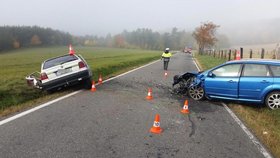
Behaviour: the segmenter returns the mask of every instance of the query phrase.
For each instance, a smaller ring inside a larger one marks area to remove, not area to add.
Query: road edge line
[[[245,125],[235,114],[223,101],[222,104],[222,105],[235,121],[242,129],[245,132],[249,138],[258,149],[263,155],[266,158],[273,158],[272,156],[266,149],[260,141],[258,141],[258,140],[252,133]]]
[[[105,83],[112,80],[117,78],[123,76],[132,72],[140,69],[153,64],[161,60],[157,60],[152,62],[151,62],[147,64],[134,69],[130,70],[126,72],[116,76],[103,81],[103,83]],[[99,85],[99,83],[95,84],[98,85]]]
[[[247,135],[249,138],[257,148],[263,155],[266,158],[273,158],[273,157],[264,146],[250,131],[245,125],[234,113],[224,102],[221,102],[223,106],[230,115],[234,120]],[[201,70],[196,62],[196,61],[193,57],[193,63],[194,61],[195,65],[200,72]]]
[[[33,108],[22,112],[13,116],[12,116],[0,121],[0,126],[1,126],[12,121],[38,110],[45,107],[62,100],[79,93],[85,90],[79,90],[66,95],[55,99],[50,101],[37,106]],[[103,81],[103,83],[104,83],[117,78],[125,75],[132,72],[145,67],[153,64],[161,60],[155,60],[157,61],[153,61],[147,64],[131,70],[116,76]],[[98,85],[98,84],[99,83],[95,84]]]
[[[80,91],[73,92],[64,96],[58,98],[48,102],[42,104],[35,107],[31,109],[27,110],[15,115],[1,121],[0,122],[0,126],[12,121],[19,118],[24,116],[28,114],[38,110],[42,108],[50,105],[54,103],[69,97],[76,94],[81,92],[82,91],[84,90],[78,90]]]

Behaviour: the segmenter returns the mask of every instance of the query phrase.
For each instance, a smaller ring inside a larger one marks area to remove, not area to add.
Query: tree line
[[[147,28],[139,28],[139,29],[132,31],[126,31],[126,30],[121,33],[117,34],[113,36],[110,34],[104,37],[92,36],[85,36],[75,37],[75,40],[76,44],[81,44],[87,46],[94,46],[109,47],[128,48],[132,48],[156,50],[161,50],[167,47],[169,47],[175,50],[183,49],[186,46],[193,47],[195,43],[195,41],[193,37],[191,32],[187,32],[184,30],[178,30],[177,28],[173,28],[171,32],[160,33]]]
[[[133,31],[127,31],[125,30],[121,33],[114,35],[109,34],[105,37],[88,35],[82,36],[74,36],[68,33],[67,33],[49,28],[44,28],[36,26],[4,26],[0,27],[0,51],[4,50],[15,49],[25,47],[42,46],[63,45],[74,44],[72,45],[92,46],[107,47],[128,48],[139,49],[162,50],[167,47],[171,48],[173,50],[181,50],[186,47],[190,47],[195,48],[197,43],[200,49],[202,49],[215,45],[218,47],[229,47],[229,43],[227,37],[224,35],[216,35],[215,32],[217,27],[212,27],[208,28],[208,25],[216,25],[212,23],[204,23],[193,32],[188,32],[184,30],[180,30],[175,27],[169,32],[160,33],[147,28],[140,28]]]
[[[68,44],[73,42],[72,39],[72,35],[69,34],[61,31],[50,29],[52,28],[44,28],[36,26],[0,26],[0,51],[5,50],[15,49],[24,47],[41,46],[62,45],[68,45]]]
[[[175,27],[170,32],[160,33],[147,28],[143,28],[132,31],[126,31],[126,30],[121,33],[113,36],[109,33],[106,37],[90,36],[75,37],[76,44],[81,44],[87,46],[115,47],[122,48],[132,48],[156,50],[162,50],[167,47],[171,48],[173,50],[181,50],[187,47],[196,48],[197,45],[201,52],[205,49],[216,48],[214,49],[221,48],[226,48],[230,47],[230,42],[226,35],[216,33],[219,26],[211,22],[204,22],[192,32],[188,32],[184,30],[180,30]]]

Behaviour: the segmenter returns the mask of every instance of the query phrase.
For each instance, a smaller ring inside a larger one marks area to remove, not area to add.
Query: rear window
[[[280,76],[280,66],[270,66],[272,72],[274,76]]]
[[[270,76],[269,70],[268,70],[266,65],[256,64],[245,64],[243,71],[243,75],[241,76],[248,77],[265,77]]]
[[[78,59],[76,56],[72,55],[65,55],[67,56],[63,56],[56,58],[45,61],[44,66],[43,64],[43,69],[45,69],[55,66],[63,64],[68,62],[73,61]]]

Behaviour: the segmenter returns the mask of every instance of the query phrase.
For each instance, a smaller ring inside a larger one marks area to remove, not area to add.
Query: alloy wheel
[[[198,86],[193,86],[189,88],[188,93],[189,91],[189,96],[195,100],[202,100],[204,97],[204,89],[202,87]]]
[[[270,93],[267,97],[266,101],[266,105],[271,109],[275,109],[280,108],[280,92],[274,92]]]

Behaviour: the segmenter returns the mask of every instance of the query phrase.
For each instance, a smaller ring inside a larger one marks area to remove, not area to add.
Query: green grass
[[[228,103],[229,107],[236,113],[239,118],[245,122],[245,123],[253,132],[269,149],[273,154],[276,157],[280,157],[280,109],[276,110],[268,110],[270,109],[264,107],[260,108],[255,104],[242,104],[240,105],[232,103]],[[205,70],[213,67],[225,62],[225,59],[220,59],[205,55],[196,55],[196,59],[199,63],[202,69]]]
[[[34,100],[38,99],[47,98],[46,100],[50,99],[50,96],[57,97],[61,93],[66,93],[64,92],[58,92],[55,94],[47,94],[46,92],[35,89],[31,87],[28,87],[25,80],[25,76],[35,71],[40,71],[41,63],[45,60],[49,58],[54,57],[68,53],[68,47],[63,47],[32,48],[21,49],[13,51],[6,52],[2,52],[0,55],[0,101],[0,117],[1,113],[11,107],[15,107],[19,108],[21,104],[29,102],[32,104]],[[103,78],[107,78],[113,75],[151,61],[160,58],[161,52],[157,51],[138,50],[130,49],[102,48],[92,47],[75,47],[76,54],[81,54],[85,58],[87,62],[90,66],[93,72],[94,76],[94,80],[97,80],[99,74],[102,74]]]
[[[253,106],[249,105],[245,106],[246,105],[241,105],[229,104],[229,106],[238,116],[238,117],[242,119],[253,132],[269,149],[273,154],[276,157],[280,158],[280,147],[279,149],[280,143],[280,111],[278,110],[273,110],[273,111],[266,108],[257,108]]]
[[[196,53],[195,57],[199,63],[200,68],[204,69],[202,70],[206,70],[208,69],[216,66],[225,62],[226,62],[226,59],[216,58],[215,58],[211,56],[205,55],[197,55]]]

